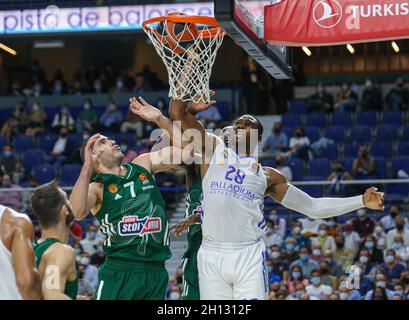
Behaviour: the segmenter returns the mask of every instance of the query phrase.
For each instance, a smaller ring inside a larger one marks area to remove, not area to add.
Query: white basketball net
[[[176,100],[189,101],[206,103],[210,102],[209,81],[217,52],[222,43],[224,32],[219,28],[215,31],[211,32],[212,26],[197,26],[198,34],[192,34],[191,30],[186,22],[183,33],[188,32],[191,36],[192,40],[187,47],[183,47],[184,44],[172,38],[174,42],[173,48],[164,44],[164,38],[168,36],[166,32],[168,20],[163,20],[163,31],[159,34],[157,27],[159,23],[148,24],[145,30],[160,57],[161,57],[167,69],[170,88],[168,96]]]

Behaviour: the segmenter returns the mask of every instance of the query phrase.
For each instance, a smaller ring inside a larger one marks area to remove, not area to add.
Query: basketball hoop
[[[217,52],[221,45],[225,34],[214,18],[205,16],[189,16],[178,13],[171,13],[166,16],[152,18],[142,23],[143,28],[149,37],[154,46],[156,51],[162,59],[167,69],[170,87],[169,96],[174,99],[185,101],[193,101],[197,103],[201,102],[206,103],[210,102],[209,81]]]

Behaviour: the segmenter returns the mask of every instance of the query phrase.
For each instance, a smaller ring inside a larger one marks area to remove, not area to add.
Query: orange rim
[[[151,18],[142,22],[142,26],[146,32],[153,32],[153,29],[149,25],[154,23],[161,22],[166,20],[170,21],[174,23],[188,23],[201,24],[210,26],[212,27],[205,30],[199,33],[206,33],[202,36],[205,38],[214,38],[219,34],[224,36],[225,32],[220,27],[215,18],[207,16],[199,16],[177,15],[168,15],[164,16]],[[219,30],[223,31],[220,34]]]

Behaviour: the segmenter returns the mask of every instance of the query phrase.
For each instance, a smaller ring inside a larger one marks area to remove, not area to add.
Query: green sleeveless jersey
[[[152,175],[143,167],[130,163],[123,164],[128,170],[124,177],[111,174],[99,174],[92,180],[103,184],[103,199],[101,207],[95,216],[100,223],[101,232],[107,237],[104,243],[104,252],[107,259],[114,259],[134,263],[163,262],[170,258],[168,222],[166,217],[164,201]]]
[[[202,192],[202,181],[199,173],[195,178],[191,186],[187,191],[186,206],[186,213],[185,218],[186,218],[194,214],[202,214],[201,198]],[[189,227],[187,238],[188,240],[188,248],[183,257],[189,256],[192,252],[196,253],[200,246],[202,242],[202,230],[200,224],[195,224]]]
[[[34,251],[36,264],[37,268],[39,268],[41,261],[43,255],[49,247],[55,243],[62,243],[61,241],[53,238],[49,238],[45,239],[40,243],[39,244],[37,240],[33,244]],[[64,293],[72,299],[75,300],[77,296],[78,288],[78,269],[77,272],[77,276],[75,280],[66,282],[65,287]]]

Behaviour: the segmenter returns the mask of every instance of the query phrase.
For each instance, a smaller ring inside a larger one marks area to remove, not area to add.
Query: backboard
[[[279,45],[271,44],[264,40],[264,7],[281,1],[279,0],[262,1],[256,0],[215,0],[215,16],[220,26],[229,34],[231,38],[251,56],[268,72],[275,78],[280,79],[287,79],[291,77],[291,48]]]

